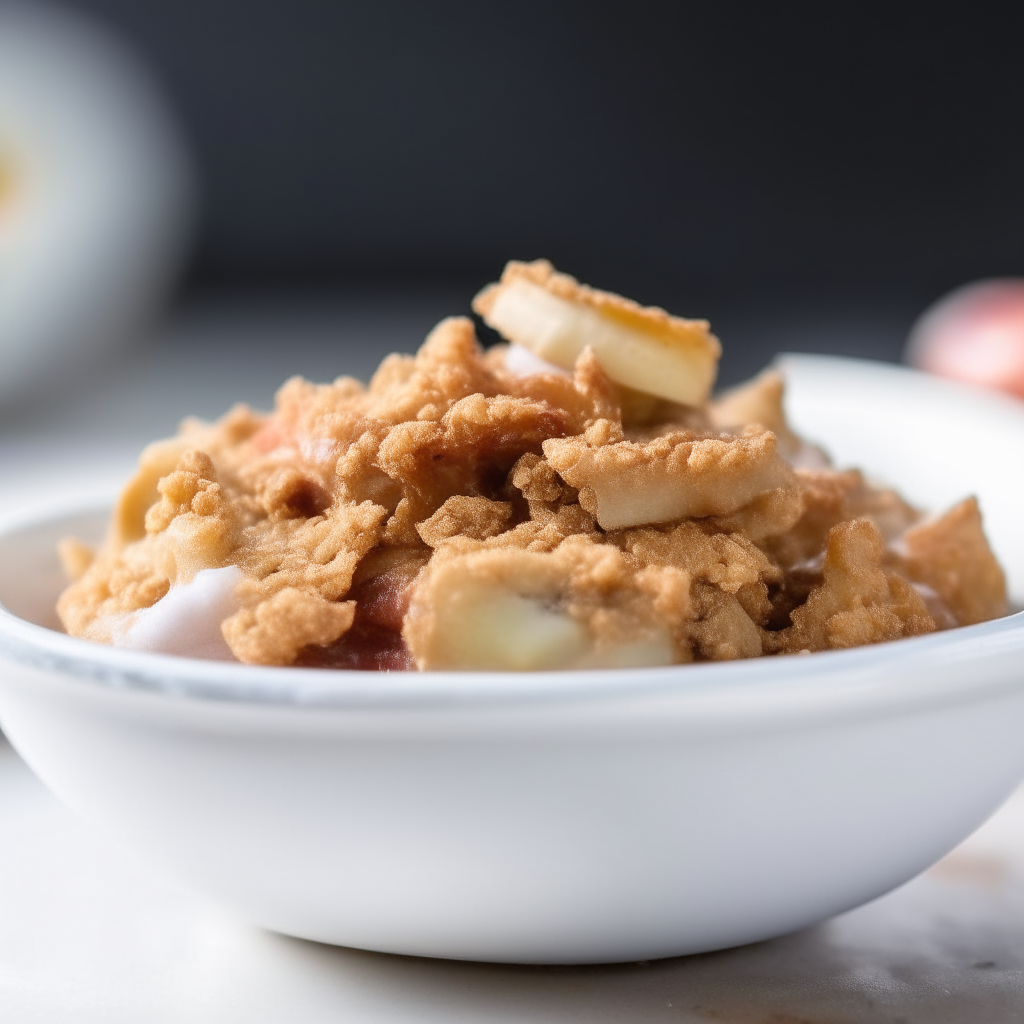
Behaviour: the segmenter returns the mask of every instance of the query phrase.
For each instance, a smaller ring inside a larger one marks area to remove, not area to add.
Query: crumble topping
[[[235,659],[254,664],[363,669],[547,669],[671,664],[852,647],[983,621],[1006,613],[1005,579],[986,541],[977,502],[972,498],[929,520],[891,490],[872,485],[856,470],[834,470],[821,450],[795,435],[784,419],[782,379],[771,370],[715,400],[708,400],[720,347],[704,321],[686,321],[585,286],[542,262],[509,265],[500,282],[478,295],[474,308],[513,343],[483,352],[468,318],[449,318],[435,328],[416,354],[386,357],[367,386],[347,376],[320,386],[296,377],[282,385],[269,415],[238,405],[215,423],[186,420],[177,437],[147,446],[115,509],[107,539],[96,553],[70,538],[59,549],[72,582],[57,606],[67,632],[87,639],[171,651],[208,650],[211,624]],[[206,606],[188,605],[213,592],[210,569],[233,586]]]

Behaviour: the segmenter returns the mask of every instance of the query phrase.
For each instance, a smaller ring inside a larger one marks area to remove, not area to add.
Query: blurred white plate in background
[[[190,162],[170,111],[144,66],[118,39],[81,16],[42,4],[6,3],[0,7],[0,405],[49,380],[65,381],[75,367],[136,335],[160,307],[176,277],[191,236],[194,217],[194,184]]]

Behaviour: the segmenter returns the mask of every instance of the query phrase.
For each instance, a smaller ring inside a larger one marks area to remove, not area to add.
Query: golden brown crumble
[[[564,372],[521,372],[506,364],[507,346],[482,352],[470,319],[452,318],[439,323],[415,356],[389,355],[366,386],[347,376],[319,386],[296,377],[282,385],[270,415],[237,406],[215,423],[186,420],[177,437],[147,446],[114,511],[108,539],[96,553],[69,539],[60,548],[71,582],[57,606],[69,634],[115,643],[129,621],[205,569],[238,567],[234,611],[221,621],[221,632],[236,659],[255,664],[388,669],[506,669],[669,664],[847,647],[910,636],[1006,614],[1005,579],[984,538],[977,502],[970,498],[939,518],[926,520],[893,491],[868,484],[858,471],[832,469],[823,453],[795,435],[784,420],[782,379],[772,371],[716,400],[690,404],[635,389],[603,354],[573,338]],[[717,354],[717,343],[703,321],[684,321],[586,286],[540,262],[509,265],[501,283],[480,294],[475,307],[487,316],[501,288],[523,280],[564,302],[656,338],[672,359],[675,342]]]

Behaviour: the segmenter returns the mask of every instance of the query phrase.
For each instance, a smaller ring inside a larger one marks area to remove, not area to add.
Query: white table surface
[[[0,1021],[88,1024],[200,1024],[316,1024],[335,1021],[398,1024],[522,1021],[643,1024],[647,1022],[728,1022],[732,1024],[946,1024],[1007,1024],[1024,1020],[1024,792],[1017,794],[986,826],[928,873],[879,901],[796,935],[724,952],[648,963],[595,967],[511,967],[398,957],[323,946],[266,933],[230,919],[215,906],[181,888],[72,815],[47,793],[7,744],[0,743]]]
[[[527,968],[422,960],[327,947],[269,934],[228,918],[219,908],[177,886],[63,808],[0,739],[0,1021],[92,1024],[358,1022],[704,1022],[735,1024],[975,1024],[1024,1022],[1024,791],[1016,794],[988,824],[929,872],[883,899],[802,933],[740,949],[673,960],[603,967]],[[0,518],[30,514],[62,499],[108,496],[128,472],[142,442],[171,432],[182,412],[213,416],[238,397],[266,407],[276,383],[297,369],[324,380],[344,371],[364,375],[388,348],[413,348],[433,320],[451,306],[440,296],[381,303],[379,295],[364,303],[234,308],[211,305],[179,317],[155,343],[63,393],[47,395],[0,419]]]

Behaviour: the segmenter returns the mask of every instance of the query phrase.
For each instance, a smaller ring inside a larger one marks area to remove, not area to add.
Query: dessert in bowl
[[[198,650],[252,664],[427,670],[506,670],[665,665],[852,647],[981,622],[1006,613],[1004,574],[989,548],[976,499],[969,496],[941,515],[928,519],[895,491],[830,465],[826,454],[791,431],[783,411],[783,381],[775,371],[709,402],[720,346],[704,321],[685,320],[582,285],[539,261],[509,264],[501,281],[476,297],[477,311],[512,343],[483,352],[469,318],[449,318],[436,327],[415,356],[388,356],[366,386],[346,376],[321,386],[296,378],[282,386],[269,416],[239,405],[214,424],[187,421],[178,436],[147,447],[115,510],[108,538],[98,551],[69,539],[63,550],[74,581],[57,603],[63,626],[73,635],[130,648],[177,653]]]
[[[80,639],[57,631],[53,607],[64,582],[54,547],[66,534],[100,542],[107,514],[70,510],[48,522],[8,528],[0,542],[1,723],[31,765],[65,802],[119,833],[251,921],[305,938],[402,953],[524,962],[590,962],[674,955],[759,939],[806,925],[883,893],[934,862],[987,816],[1024,775],[1019,733],[1024,716],[1024,623],[1015,615],[843,650],[714,661],[686,629],[665,626],[675,661],[686,642],[690,660],[680,663],[643,664],[594,663],[529,671],[454,665],[411,671],[311,669],[309,652],[283,666],[185,657]],[[874,467],[920,506],[941,510],[966,494],[977,494],[1013,596],[1022,592],[1024,562],[1016,522],[1022,484],[1005,469],[1005,452],[1024,442],[1024,414],[1017,404],[899,369],[841,360],[787,358],[780,364],[796,429],[849,462]],[[503,549],[486,536],[456,541],[454,532],[429,551],[455,548],[442,564]],[[563,615],[572,605],[556,593],[541,609]],[[826,584],[824,564],[808,589]]]

